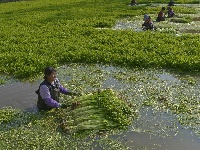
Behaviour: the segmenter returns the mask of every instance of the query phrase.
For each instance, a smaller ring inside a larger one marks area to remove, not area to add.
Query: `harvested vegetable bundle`
[[[69,131],[75,133],[75,132],[90,131],[97,131],[102,130],[106,131],[114,129],[125,129],[129,124],[130,126],[131,121],[133,118],[133,113],[131,109],[127,103],[123,100],[118,98],[114,92],[110,89],[104,89],[106,90],[99,91],[78,97],[74,99],[74,101],[78,101],[80,104],[75,108],[77,109],[59,109],[57,113],[58,116],[61,120],[61,126],[65,131]]]

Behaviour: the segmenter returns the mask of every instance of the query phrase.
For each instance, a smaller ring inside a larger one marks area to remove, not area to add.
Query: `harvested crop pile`
[[[106,90],[96,92],[78,97],[73,100],[79,103],[76,108],[68,107],[70,108],[64,109],[60,109],[56,111],[57,115],[56,115],[61,122],[60,126],[64,131],[72,133],[80,133],[90,131],[88,132],[95,131],[106,131],[114,129],[125,129],[132,122],[130,121],[134,118],[132,110],[127,103],[123,100],[118,98],[115,93],[111,90],[110,89],[106,89]]]

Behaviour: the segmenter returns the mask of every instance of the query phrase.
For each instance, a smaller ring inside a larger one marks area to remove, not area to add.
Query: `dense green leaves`
[[[44,67],[50,65],[57,67],[63,64],[75,62],[84,64],[88,63],[111,64],[115,66],[124,66],[132,68],[159,68],[172,69],[187,72],[194,71],[199,72],[200,63],[199,62],[199,40],[200,38],[198,34],[184,34],[184,30],[192,29],[199,30],[198,23],[191,21],[197,19],[198,11],[195,7],[188,6],[183,3],[200,3],[196,0],[177,0],[176,3],[181,4],[173,8],[179,18],[174,20],[167,19],[166,23],[156,23],[158,30],[154,32],[137,32],[129,28],[122,30],[118,28],[114,28],[119,20],[125,20],[124,23],[131,22],[138,23],[138,28],[141,27],[142,20],[145,13],[151,14],[154,20],[162,5],[153,3],[162,3],[167,4],[169,0],[161,1],[156,0],[140,1],[140,6],[134,7],[127,6],[131,1],[111,0],[89,0],[85,1],[81,0],[65,0],[61,1],[45,0],[38,0],[36,1],[25,1],[9,3],[4,3],[0,5],[0,19],[1,17],[0,36],[0,73],[14,76],[21,79],[34,78],[43,71]],[[61,131],[70,131],[76,133],[85,129],[105,129],[112,128],[120,124],[123,126],[129,124],[129,120],[126,115],[121,115],[125,112],[129,114],[125,105],[122,110],[116,109],[109,96],[108,101],[101,99],[102,107],[97,110],[95,106],[81,107],[79,112],[71,111],[71,115],[77,117],[76,121],[68,122],[66,120],[73,120],[67,111],[62,111],[62,116],[58,111],[56,115],[65,117],[66,118],[52,116],[52,112],[46,113],[24,114],[20,111],[11,109],[2,110],[0,117],[1,128],[0,143],[2,149],[67,149],[74,148],[91,149],[91,143],[79,140],[65,134],[63,135]],[[194,79],[184,80],[189,87],[168,85],[166,82],[158,81],[152,84],[154,76],[142,76],[145,74],[117,71],[110,77],[124,82],[120,87],[124,93],[128,93],[129,100],[140,109],[140,106],[150,106],[171,112],[177,115],[180,123],[194,130],[196,134],[199,134],[199,98],[194,91],[199,91]],[[86,73],[81,71],[80,82],[73,82],[79,78],[80,69],[73,75],[74,79],[69,82],[71,88],[79,91],[96,89],[102,86],[102,81],[108,73],[97,69]],[[100,144],[108,148],[111,142],[111,147],[118,148],[124,147],[118,142],[108,139],[102,139]],[[108,112],[112,117],[112,121],[107,121],[106,117],[102,117],[105,108],[115,110]],[[162,101],[159,97],[162,94],[167,97],[166,101]],[[85,105],[97,103],[94,101],[85,101]],[[0,77],[0,83],[4,83],[6,79]],[[79,124],[78,129],[73,123]],[[95,120],[93,125],[89,120]],[[135,86],[129,86],[130,82]],[[94,76],[95,73],[101,76]],[[90,113],[96,113],[94,116]],[[67,72],[75,70],[72,69]]]
[[[161,8],[160,4],[154,7],[143,5],[135,7],[127,6],[125,2],[119,1],[82,1],[78,0],[73,2],[69,0],[61,1],[46,1],[40,0],[38,1],[27,1],[1,4],[0,8],[1,25],[0,29],[1,33],[0,37],[1,45],[0,63],[5,65],[0,66],[0,72],[8,74],[23,79],[33,77],[42,71],[44,67],[48,65],[57,66],[71,62],[112,64],[124,66],[137,67],[152,67],[176,69],[183,71],[198,71],[199,66],[198,61],[199,35],[182,35],[182,37],[171,36],[177,32],[173,30],[162,30],[164,33],[156,32],[135,32],[131,30],[127,30],[121,31],[112,29],[116,22],[120,19],[128,18],[132,20],[136,17],[140,17],[141,23],[144,13],[152,14],[153,19]],[[198,13],[194,7],[186,7],[179,5],[173,8],[177,14],[185,14]],[[192,20],[191,16],[181,16],[183,21]],[[142,1],[140,2],[150,4],[155,1],[148,2]],[[191,50],[194,55],[185,55],[185,53],[191,53]],[[177,3],[183,3],[183,1],[177,1]],[[195,47],[191,47],[195,42]],[[192,3],[194,1],[186,1]],[[176,43],[172,45],[168,43]],[[190,62],[193,64],[191,68]]]
[[[7,123],[11,123],[14,119],[19,117],[21,112],[18,110],[17,110],[10,108],[3,108],[5,109],[1,109],[0,112],[0,124]]]

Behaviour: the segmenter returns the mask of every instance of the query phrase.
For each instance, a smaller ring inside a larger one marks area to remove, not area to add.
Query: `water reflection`
[[[134,128],[132,128],[132,131],[124,132],[122,138],[119,136],[120,137],[115,136],[115,138],[119,138],[122,142],[127,143],[128,141],[129,145],[132,149],[136,149],[140,148],[141,149],[145,147],[149,149],[164,150],[184,150],[182,149],[198,150],[200,145],[199,143],[200,141],[199,137],[192,132],[191,130],[187,130],[182,127],[176,120],[176,118],[172,115],[168,113],[160,111],[157,111],[147,107],[144,107],[141,111],[141,117],[136,121],[134,121]]]

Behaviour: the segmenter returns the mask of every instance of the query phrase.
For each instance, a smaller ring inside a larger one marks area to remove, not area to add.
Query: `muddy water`
[[[165,112],[156,112],[151,109],[151,108],[146,107],[142,110],[140,119],[136,121],[136,126],[139,126],[140,130],[138,132],[129,130],[131,131],[125,132],[124,131],[123,136],[119,137],[115,136],[115,138],[119,139],[123,142],[128,144],[133,150],[136,149],[144,149],[146,148],[152,150],[199,150],[200,148],[200,138],[194,134],[191,130],[184,129],[179,123],[175,121],[176,119],[171,115]],[[157,127],[158,132],[160,129],[160,133],[156,133],[151,129],[156,130]],[[161,130],[161,128],[165,128],[164,127],[170,128],[171,129]],[[175,124],[171,122],[176,122],[176,124]]]
[[[26,83],[16,82],[16,83],[0,86],[0,108],[1,108],[5,107],[10,106],[14,108],[25,109],[32,108],[36,108],[37,96],[34,91],[37,89],[39,84],[38,83],[34,83],[30,84],[31,83]]]
[[[112,136],[113,139],[116,139],[129,146],[132,150],[138,149],[161,150],[200,150],[200,138],[191,131],[191,130],[183,128],[176,120],[175,116],[171,114],[157,110],[152,110],[151,108],[145,107],[140,112],[140,117],[133,123],[135,124],[130,130],[118,135]],[[16,108],[25,109],[36,109],[37,96],[34,91],[38,88],[39,83],[26,83],[16,82],[16,83],[4,85],[5,86],[0,86],[0,108],[7,106],[11,106]],[[157,75],[162,79],[171,81],[178,82],[178,80],[171,76],[163,74]],[[109,81],[110,83],[106,82],[104,86],[108,86],[115,81]]]

